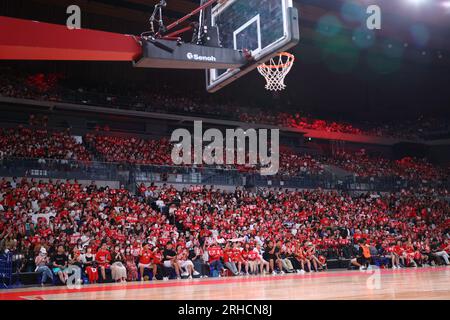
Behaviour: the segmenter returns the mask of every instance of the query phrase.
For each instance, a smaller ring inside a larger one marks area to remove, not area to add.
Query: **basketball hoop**
[[[286,76],[290,71],[293,65],[295,60],[295,56],[289,53],[285,52],[281,52],[267,62],[262,64],[258,66],[258,70],[263,77],[265,78],[267,83],[265,87],[267,90],[274,91],[280,91],[285,89],[286,85],[284,84],[284,80]]]

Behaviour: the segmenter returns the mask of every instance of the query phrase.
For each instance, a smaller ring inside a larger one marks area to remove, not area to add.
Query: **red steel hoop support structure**
[[[66,26],[0,16],[0,60],[70,60],[93,61],[134,61],[142,55],[142,49],[139,37],[108,32],[85,29],[73,30],[69,30]]]
[[[0,60],[62,60],[95,61],[136,61],[142,54],[142,49],[139,37],[108,32],[85,29],[71,30],[65,26],[47,23],[0,16]],[[166,28],[166,32],[173,29],[196,14],[217,2],[219,0],[209,0],[182,18],[172,23]],[[179,40],[178,36],[191,30],[193,26],[189,26],[160,37],[167,40]]]

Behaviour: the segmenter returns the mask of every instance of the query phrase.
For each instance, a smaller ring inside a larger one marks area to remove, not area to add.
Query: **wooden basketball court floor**
[[[320,273],[256,276],[159,281],[139,282],[133,282],[121,284],[108,284],[86,285],[82,286],[78,289],[70,289],[65,286],[57,287],[44,287],[0,290],[0,300],[21,300],[25,299],[40,300],[139,300],[213,300],[217,299],[226,300],[262,300],[266,299],[277,300],[293,299],[297,300],[308,299],[450,299],[450,267],[428,267],[430,268],[366,271],[329,271]]]

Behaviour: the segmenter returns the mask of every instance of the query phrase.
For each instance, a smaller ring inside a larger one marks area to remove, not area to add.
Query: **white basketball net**
[[[282,52],[277,55],[271,59],[266,63],[262,64],[258,66],[258,70],[265,78],[267,83],[265,87],[267,90],[274,91],[279,91],[283,90],[287,87],[284,82],[286,76],[290,71],[292,67],[295,60],[295,56],[286,52]]]

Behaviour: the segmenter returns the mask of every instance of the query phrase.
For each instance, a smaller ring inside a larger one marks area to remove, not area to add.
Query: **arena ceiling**
[[[415,4],[416,0],[400,0],[396,1],[384,0],[294,0],[294,4],[298,7],[301,17],[301,27],[302,47],[306,55],[316,56],[315,47],[324,45],[321,28],[338,29],[339,37],[334,45],[341,51],[353,52],[355,45],[359,49],[367,49],[367,46],[378,51],[384,51],[387,46],[394,55],[401,54],[404,61],[433,63],[450,67],[450,7],[445,9],[444,4],[450,4],[450,0],[421,0],[421,6]],[[80,5],[83,13],[82,27],[131,34],[139,34],[148,29],[148,19],[155,5],[160,0],[4,0],[0,7],[7,15],[57,23],[65,23],[66,16],[64,8],[72,4]],[[199,4],[200,0],[166,0],[165,20],[169,23],[194,10]],[[382,9],[382,28],[371,35],[360,28],[365,21],[365,10],[369,4],[378,4]],[[371,36],[378,38],[373,44],[363,38]]]
[[[364,16],[360,16],[369,4],[379,4],[383,11],[382,20],[382,29],[376,31],[377,42],[372,47],[379,48],[385,46],[403,46],[402,51],[415,49],[419,55],[425,53],[427,60],[431,59],[450,66],[450,0],[423,0],[421,6],[414,5],[416,0],[401,0],[397,1],[381,0],[325,0],[321,1],[311,0],[294,0],[295,5],[299,8],[301,19],[301,29],[302,45],[311,46],[317,45],[321,27],[338,29],[340,35],[344,36],[352,41],[345,41],[345,46],[358,41],[358,37],[368,35],[357,33],[358,29],[365,20]],[[83,27],[88,28],[135,34],[147,30],[148,26],[147,22],[154,6],[160,0],[6,0],[0,6],[0,10],[5,9],[6,15],[35,19],[36,20],[63,23],[66,16],[64,10],[57,10],[73,4],[79,5],[84,13]],[[176,20],[198,7],[200,0],[167,0],[167,6],[165,16],[167,23]],[[47,8],[39,15],[38,7]],[[114,24],[103,21],[109,17]],[[449,8],[443,6],[448,2]]]
[[[299,8],[301,16],[302,38],[307,39],[312,38],[322,18],[328,16],[334,16],[342,21],[342,28],[349,33],[357,24],[357,20],[349,21],[345,16],[355,14],[355,8],[350,6],[345,7],[346,4],[355,4],[360,6],[364,9],[370,4],[379,4],[383,11],[383,26],[378,35],[382,38],[389,38],[395,40],[404,41],[412,37],[410,27],[416,25],[424,26],[432,36],[427,44],[429,48],[450,51],[450,42],[448,38],[450,34],[450,9],[443,7],[444,2],[450,4],[449,0],[423,0],[424,4],[420,8],[414,5],[414,0],[401,0],[397,1],[381,0],[325,0],[321,1],[311,0],[294,0],[295,5]],[[87,13],[123,19],[141,25],[145,30],[146,22],[155,5],[160,0],[33,0],[5,0],[6,8],[8,3],[22,3],[20,6],[22,10],[28,5],[36,4],[49,5],[56,7],[64,7],[76,3]],[[165,12],[168,22],[183,16],[198,7],[200,0],[167,0],[167,7]]]

